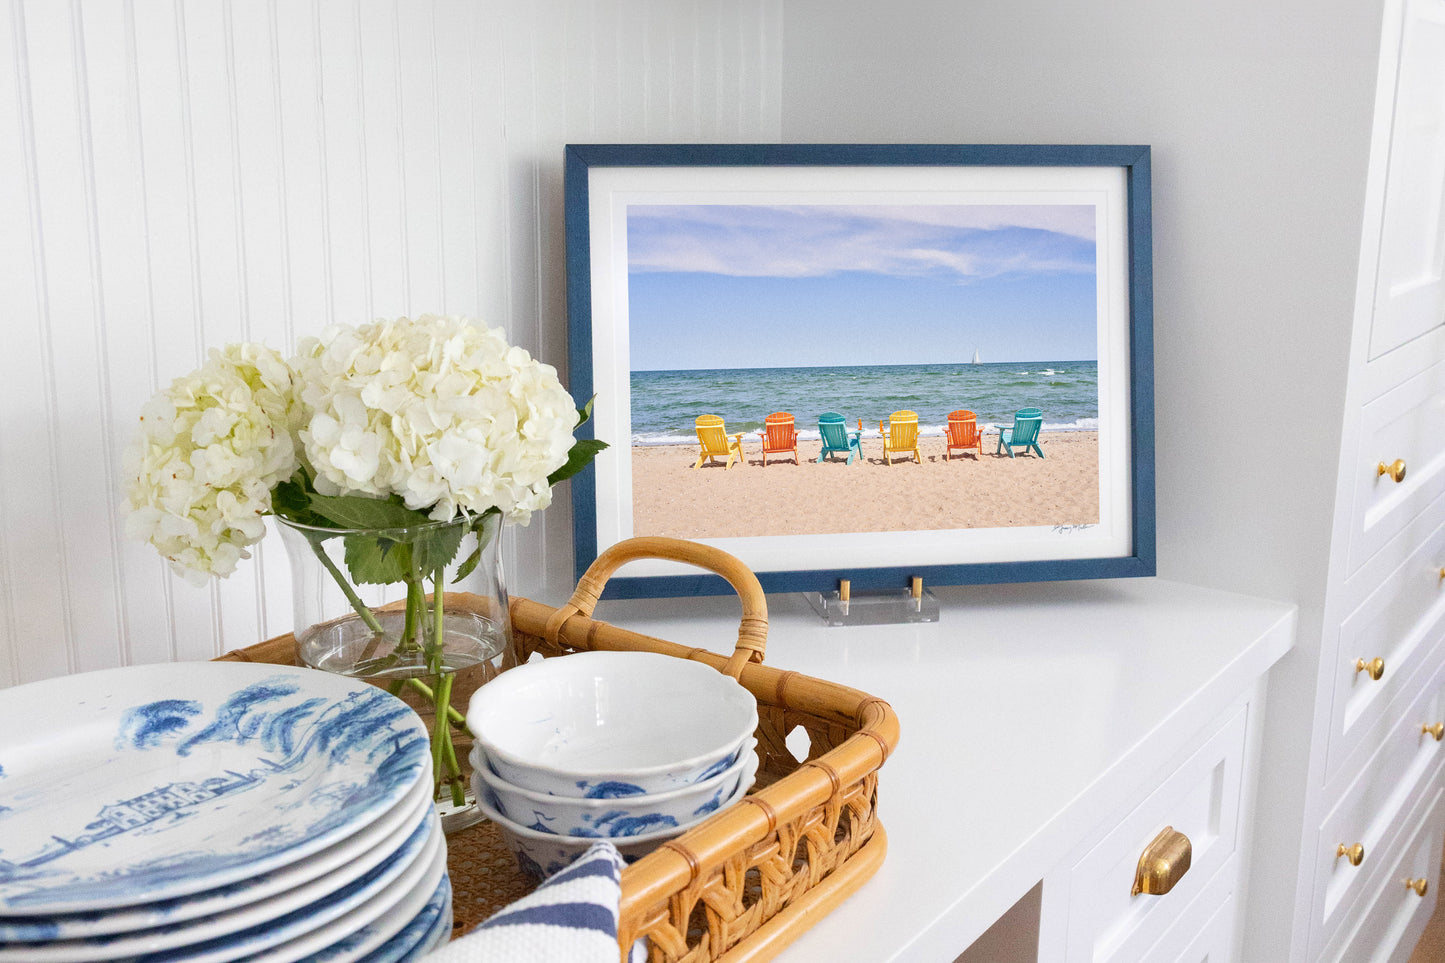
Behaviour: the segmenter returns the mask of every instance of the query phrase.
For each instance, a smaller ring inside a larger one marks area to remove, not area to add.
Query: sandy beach
[[[790,455],[770,454],[765,467],[756,435],[743,438],[744,463],[725,469],[721,461],[692,470],[699,450],[697,445],[633,446],[634,534],[690,538],[951,529],[1098,523],[1099,515],[1097,432],[1082,431],[1044,432],[1040,444],[1046,456],[995,454],[997,434],[984,435],[983,454],[956,451],[946,461],[943,437],[920,437],[921,464],[896,454],[892,466],[884,464],[881,440],[864,437],[861,458],[848,465],[842,457],[818,464],[819,441],[800,441],[801,465]]]

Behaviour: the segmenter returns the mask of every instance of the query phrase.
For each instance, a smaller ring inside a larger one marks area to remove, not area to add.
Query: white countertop
[[[890,845],[884,865],[854,895],[780,954],[783,961],[951,961],[1046,874],[1082,833],[1129,802],[1111,771],[1151,772],[1288,650],[1293,640],[1294,606],[1154,579],[939,588],[939,623],[826,628],[801,594],[770,595],[767,664],[846,684],[890,701],[901,720],[900,745],[880,772],[879,807]],[[594,617],[671,641],[730,653],[741,608],[735,597],[603,601]]]

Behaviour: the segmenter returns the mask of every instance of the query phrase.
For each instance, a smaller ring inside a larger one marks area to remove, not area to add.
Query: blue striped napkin
[[[581,857],[543,882],[535,891],[498,911],[468,934],[425,956],[425,963],[614,963],[619,960],[617,937],[621,871],[625,863],[615,846],[608,840],[599,840]],[[635,958],[644,944],[640,939],[630,955]]]

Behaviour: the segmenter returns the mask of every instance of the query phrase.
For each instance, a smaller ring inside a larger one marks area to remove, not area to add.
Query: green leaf
[[[420,533],[411,541],[411,547],[416,564],[422,572],[433,573],[449,564],[456,556],[468,526],[461,523],[440,527]]]
[[[378,529],[410,528],[432,524],[432,520],[423,512],[409,509],[398,501],[354,495],[328,496],[312,493],[309,497],[309,507],[329,519],[334,527]]]
[[[459,583],[473,572],[480,561],[482,550],[479,546],[466,558],[458,568],[453,579],[453,583]]]
[[[469,556],[462,562],[453,578],[453,582],[460,582],[472,573],[479,564],[483,550],[494,536],[498,527],[492,526],[492,531],[488,532],[489,522],[492,516],[500,516],[500,509],[492,507],[474,518],[470,529],[477,534],[477,546]]]
[[[303,470],[298,470],[291,479],[280,483],[272,490],[272,512],[296,523],[317,527],[334,527],[329,520],[310,509],[309,480]]]
[[[579,427],[587,422],[591,417],[596,395],[594,394],[581,408],[577,409],[578,413],[579,419],[575,427]]]
[[[579,439],[569,451],[567,461],[547,478],[548,485],[554,485],[577,474],[589,464],[599,452],[609,447],[607,443],[594,439]]]
[[[344,537],[345,563],[354,584],[393,584],[405,581],[411,573],[411,551],[408,545],[391,540],[370,535],[353,534]]]

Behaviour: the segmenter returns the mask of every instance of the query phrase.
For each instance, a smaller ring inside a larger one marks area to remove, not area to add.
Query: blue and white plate
[[[421,911],[400,932],[355,963],[406,963],[420,958],[449,940],[453,924],[452,907],[452,893],[449,875],[443,875],[441,882]]]
[[[329,886],[325,877],[288,892],[284,900],[250,904],[217,916],[130,933],[48,943],[29,943],[10,948],[0,947],[0,960],[9,963],[86,963],[120,958],[165,959],[179,958],[163,951],[175,950],[186,960],[220,963],[293,938],[333,920],[342,918],[401,877],[414,863],[427,863],[441,844],[437,817],[430,812],[395,852],[387,853],[358,878],[344,884]]]
[[[367,683],[309,669],[249,663],[203,662],[135,666],[63,677],[11,688],[0,702],[0,915],[17,916],[98,911],[179,897],[252,878],[310,856],[374,823],[429,774],[428,737],[422,721],[402,701]]]
[[[298,890],[324,883],[328,892],[351,882],[399,847],[434,809],[429,778],[419,782],[400,802],[370,826],[308,858],[255,877],[200,893],[108,912],[12,918],[0,917],[0,943],[36,943],[127,933],[194,920],[201,924],[204,918],[242,907],[264,908],[277,916],[286,911],[275,909],[292,903]]]
[[[416,864],[423,872],[410,871],[367,903],[346,916],[291,941],[244,957],[244,963],[292,963],[303,959],[308,963],[357,963],[397,934],[420,912],[436,892],[446,874],[446,851],[444,841],[428,865]],[[190,956],[177,956],[170,959],[191,961]]]
[[[454,928],[453,895],[449,877],[447,876],[443,904],[423,939],[405,959],[409,960],[419,958],[440,948],[451,940]],[[374,961],[374,963],[383,963],[383,961]]]

